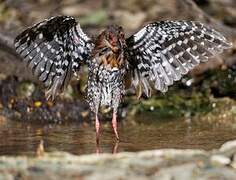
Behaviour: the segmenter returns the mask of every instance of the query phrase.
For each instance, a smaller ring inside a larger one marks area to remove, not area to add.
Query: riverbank
[[[42,156],[36,157],[30,157],[22,156],[14,157],[0,156],[0,179],[10,180],[11,179],[88,179],[155,179],[163,180],[170,179],[180,180],[187,179],[236,179],[236,141],[231,141],[222,145],[219,149],[210,151],[204,151],[200,149],[163,149],[133,153],[126,152],[115,154],[95,154],[79,156],[74,155],[64,152],[56,152],[46,153]]]

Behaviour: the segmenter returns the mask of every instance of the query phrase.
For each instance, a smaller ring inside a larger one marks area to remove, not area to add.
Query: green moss
[[[158,94],[148,99],[143,99],[140,101],[136,100],[128,101],[132,103],[129,106],[131,116],[142,112],[148,113],[156,116],[160,118],[168,118],[189,117],[199,115],[205,115],[211,112],[220,111],[220,109],[224,109],[224,100],[222,100],[222,97],[228,97],[235,98],[236,86],[236,71],[232,69],[225,70],[215,70],[209,71],[203,75],[197,81],[192,87],[187,87],[182,83],[180,82],[175,85],[165,94]],[[235,114],[235,108],[232,107],[231,111]]]
[[[31,97],[33,93],[35,90],[35,85],[33,83],[29,82],[23,82],[19,84],[16,88],[16,90],[17,96],[22,97],[26,97],[24,98]]]
[[[203,83],[203,87],[206,89],[211,89],[211,93],[215,94],[215,96],[224,97],[222,96],[236,97],[235,93],[236,91],[236,73],[235,69],[227,69],[225,70],[214,70],[210,71],[205,74],[205,79]]]
[[[130,106],[131,110],[131,114],[136,114],[140,112],[148,112],[156,115],[157,117],[162,118],[175,118],[185,116],[192,116],[196,114],[197,113],[206,113],[212,110],[212,105],[211,98],[201,93],[196,92],[189,94],[185,94],[181,91],[176,92],[170,91],[170,92],[163,95],[156,96],[149,99],[138,102],[137,101]]]

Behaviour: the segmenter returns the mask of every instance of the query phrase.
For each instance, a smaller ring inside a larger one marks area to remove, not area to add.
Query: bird
[[[143,94],[150,98],[152,90],[160,91],[164,93],[176,81],[178,81],[186,74],[196,66],[214,56],[220,54],[223,50],[231,47],[232,43],[227,40],[221,33],[208,26],[197,21],[179,20],[168,20],[149,23],[127,38],[123,28],[118,25],[109,25],[99,34],[95,37],[91,37],[84,32],[76,18],[70,16],[58,15],[42,21],[26,29],[16,37],[14,43],[16,51],[22,58],[24,63],[32,72],[35,77],[44,84],[47,89],[46,94],[47,99],[53,99],[66,88],[73,75],[76,75],[83,65],[87,66],[88,70],[85,96],[91,110],[94,114],[96,134],[96,140],[99,141],[100,123],[98,116],[99,109],[103,106],[109,107],[112,111],[112,125],[115,137],[119,140],[117,125],[117,111],[122,99],[129,88],[134,88],[139,97]],[[131,82],[127,85],[127,80]]]

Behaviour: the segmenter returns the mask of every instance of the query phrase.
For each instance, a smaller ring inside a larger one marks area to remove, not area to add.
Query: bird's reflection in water
[[[106,153],[129,152],[165,148],[199,148],[207,150],[220,147],[225,141],[236,138],[236,130],[230,126],[214,126],[214,124],[198,123],[191,123],[191,129],[189,122],[184,121],[181,119],[167,120],[163,121],[150,117],[144,115],[144,116],[135,117],[136,123],[129,123],[129,121],[123,121],[119,124],[120,142],[115,142],[114,134],[111,128],[111,122],[102,122],[102,128],[103,130],[100,139],[100,143],[96,145],[96,135],[94,129],[94,125],[91,123],[80,123],[76,122],[70,123],[49,125],[32,123],[24,123],[11,120],[7,120],[3,123],[0,123],[0,137],[5,137],[0,139],[0,155],[35,155],[37,148],[39,155],[43,154],[42,148],[45,152],[63,151],[78,155],[97,153]],[[38,145],[42,139],[44,148]]]
[[[112,154],[116,154],[118,151],[119,143],[118,139],[117,141],[115,141],[112,147],[112,151],[111,149]],[[100,154],[103,153],[102,150],[100,146],[100,142],[98,142],[100,141],[96,142],[96,151],[95,151],[98,156]]]

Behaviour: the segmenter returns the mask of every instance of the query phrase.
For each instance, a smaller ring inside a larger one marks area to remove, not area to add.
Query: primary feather
[[[89,57],[93,47],[91,40],[83,32],[78,24],[74,18],[66,16],[57,16],[43,21],[27,29],[15,38],[15,43],[16,51],[20,54],[24,61],[32,71],[36,77],[45,84],[48,89],[47,93],[47,97],[54,99],[57,92],[62,91],[66,87],[68,83],[71,78],[72,73],[78,71],[80,64],[85,62],[85,60]]]
[[[127,53],[128,51],[129,56],[128,60],[131,66],[131,70],[133,75],[133,84],[136,88],[140,83],[145,93],[149,97],[152,86],[156,89],[162,92],[166,92],[169,86],[180,79],[183,75],[187,73],[201,62],[208,60],[208,58],[220,53],[231,46],[222,35],[218,32],[198,22],[186,21],[162,21],[149,24],[126,40],[128,48]]]

